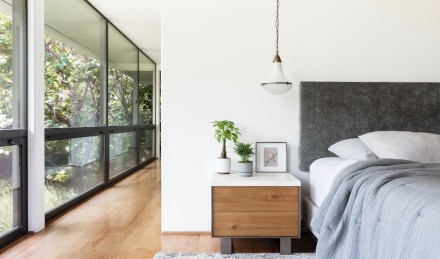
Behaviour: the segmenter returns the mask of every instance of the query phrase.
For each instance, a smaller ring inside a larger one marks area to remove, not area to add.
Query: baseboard
[[[162,231],[162,235],[211,235],[211,232],[209,231],[193,231],[195,232],[189,231],[181,231],[183,232],[177,231]]]

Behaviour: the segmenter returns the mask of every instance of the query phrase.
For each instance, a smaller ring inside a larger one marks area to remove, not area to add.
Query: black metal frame
[[[104,182],[55,208],[47,212],[45,218],[49,220],[57,216],[61,213],[87,199],[93,195],[103,190],[126,177],[136,171],[155,160],[157,148],[156,145],[156,130],[155,119],[152,124],[148,125],[139,125],[139,105],[138,108],[138,121],[133,121],[134,125],[120,126],[109,126],[108,121],[108,114],[109,108],[108,101],[109,97],[108,84],[108,79],[109,35],[109,26],[113,26],[126,40],[136,48],[138,52],[137,59],[137,65],[138,69],[137,78],[137,85],[135,88],[138,92],[138,100],[136,100],[139,104],[139,63],[141,54],[148,58],[154,65],[154,73],[155,73],[157,65],[151,58],[140,49],[135,44],[88,1],[89,0],[83,0],[104,19],[105,25],[105,59],[106,61],[105,68],[107,72],[106,76],[105,85],[106,93],[103,94],[106,99],[105,109],[106,113],[104,126],[72,128],[49,128],[45,129],[45,137],[46,141],[63,140],[68,139],[103,135],[104,145],[103,150],[104,168]],[[123,172],[112,178],[109,177],[110,165],[110,134],[136,132],[136,139],[138,144],[136,145],[137,161],[137,165]],[[153,139],[153,157],[142,162],[140,160],[140,147],[139,143],[140,137],[140,132],[148,129],[154,130]],[[154,87],[153,88],[153,110],[155,111],[155,104],[156,99]],[[157,83],[156,74],[154,74],[154,85]]]

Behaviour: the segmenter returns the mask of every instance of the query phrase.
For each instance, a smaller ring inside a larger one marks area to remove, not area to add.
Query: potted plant
[[[253,163],[250,159],[254,153],[253,148],[251,143],[236,143],[234,150],[236,154],[240,157],[240,160],[238,161],[237,168],[238,173],[240,176],[249,177],[253,175]]]
[[[217,160],[217,172],[225,174],[229,173],[231,169],[231,160],[227,157],[226,148],[226,140],[232,141],[236,143],[238,139],[238,136],[240,133],[238,128],[236,128],[234,122],[226,120],[216,121],[212,122],[215,130],[215,137],[218,142],[222,144],[222,149],[220,157]]]

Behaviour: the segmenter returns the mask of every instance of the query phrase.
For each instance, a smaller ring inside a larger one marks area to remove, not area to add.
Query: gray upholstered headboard
[[[440,83],[375,83],[321,82],[302,82],[300,86],[300,139],[299,166],[302,171],[308,171],[311,163],[318,158],[333,156],[327,149],[330,145],[347,138],[353,138],[368,132],[383,130],[416,131],[421,132],[440,133]]]

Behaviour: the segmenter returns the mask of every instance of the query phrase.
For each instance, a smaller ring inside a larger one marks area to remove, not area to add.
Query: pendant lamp
[[[283,72],[281,63],[281,59],[279,55],[278,47],[279,35],[279,12],[280,2],[281,1],[277,0],[276,19],[276,24],[275,22],[276,30],[276,54],[273,61],[272,71],[269,78],[267,82],[261,84],[263,88],[268,92],[272,94],[277,95],[283,94],[289,91],[292,87],[292,83],[288,81]]]

